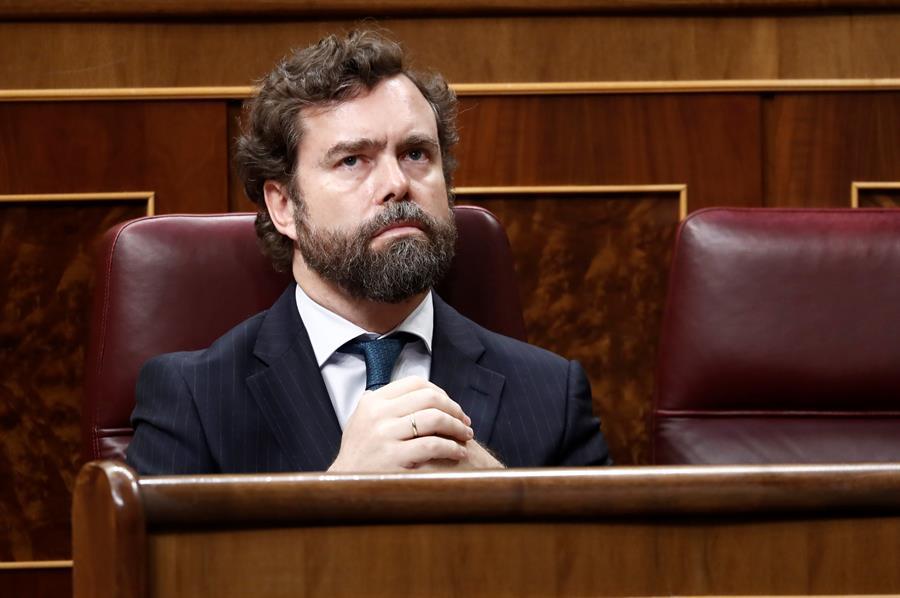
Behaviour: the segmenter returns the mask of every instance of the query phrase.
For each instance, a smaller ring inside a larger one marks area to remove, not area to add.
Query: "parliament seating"
[[[142,218],[116,225],[103,237],[98,254],[90,339],[86,356],[86,379],[82,415],[82,459],[123,458],[133,432],[128,421],[134,406],[134,388],[139,369],[148,358],[161,353],[202,348],[242,320],[269,307],[292,280],[289,274],[275,272],[257,246],[252,214],[221,214],[213,215],[169,215]],[[524,323],[507,236],[502,226],[490,212],[474,206],[456,206],[454,210],[459,232],[456,256],[449,272],[438,288],[438,294],[461,312],[489,329],[524,340]]]
[[[658,464],[745,464],[887,461],[900,459],[900,211],[887,209],[764,209],[714,208],[693,213],[682,222],[676,239],[658,358],[657,388],[652,411],[652,460]]]

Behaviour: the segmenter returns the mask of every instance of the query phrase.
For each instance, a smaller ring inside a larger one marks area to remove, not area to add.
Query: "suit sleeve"
[[[136,407],[130,419],[135,432],[126,454],[126,461],[142,475],[167,475],[197,473],[213,473],[218,469],[210,453],[190,387],[184,376],[183,354],[167,354],[155,358],[146,363],[139,374],[136,390]]]
[[[583,369],[577,361],[570,361],[568,369],[565,428],[558,457],[558,464],[564,466],[581,466],[612,465],[607,445],[602,433],[599,420],[593,414],[590,384]]]

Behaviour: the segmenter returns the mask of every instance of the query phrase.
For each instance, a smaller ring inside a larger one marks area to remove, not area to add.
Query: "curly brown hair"
[[[456,124],[457,103],[455,94],[440,74],[415,72],[408,67],[403,49],[398,43],[373,30],[351,31],[344,38],[331,34],[312,46],[293,52],[280,61],[260,83],[258,94],[245,103],[243,130],[236,143],[235,164],[248,198],[257,205],[256,230],[262,249],[271,259],[276,270],[288,271],[292,264],[293,241],[276,230],[266,207],[263,188],[266,181],[271,180],[284,184],[299,209],[303,209],[298,191],[294,186],[298,147],[303,133],[299,116],[300,110],[307,106],[343,102],[374,88],[382,80],[401,74],[413,81],[435,112],[444,175],[448,191],[452,188],[452,175],[456,165],[452,149],[458,139]]]

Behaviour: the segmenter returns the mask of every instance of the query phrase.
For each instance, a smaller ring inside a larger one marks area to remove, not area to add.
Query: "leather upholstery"
[[[683,221],[676,240],[658,362],[657,390],[653,413],[653,459],[655,463],[762,463],[900,461],[900,210],[709,209],[696,212]]]
[[[291,280],[290,274],[276,273],[258,248],[253,225],[254,214],[225,214],[217,215],[178,215],[147,217],[116,225],[102,239],[98,259],[89,345],[86,357],[86,378],[82,420],[82,458],[122,458],[133,433],[128,420],[134,406],[134,391],[138,370],[147,359],[160,353],[203,348],[242,320],[271,306]],[[463,314],[489,329],[524,340],[525,330],[508,241],[502,225],[488,211],[472,206],[454,207],[459,233],[456,258],[437,292]]]

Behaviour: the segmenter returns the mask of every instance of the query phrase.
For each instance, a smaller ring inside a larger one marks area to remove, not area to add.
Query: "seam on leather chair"
[[[113,260],[114,250],[124,229],[130,226],[135,221],[129,221],[120,227],[109,247],[106,259],[106,265],[103,283],[105,286],[104,291],[103,308],[100,321],[99,343],[97,357],[97,363],[95,373],[98,379],[103,368],[108,323],[109,301],[111,273],[113,266]],[[94,449],[94,454],[99,454],[100,446],[100,439],[97,430],[97,409],[94,409],[92,414],[91,423],[91,443]]]
[[[656,463],[657,435],[659,421],[655,414],[663,412],[658,407],[660,396],[659,382],[663,368],[659,355],[662,349],[662,340],[667,338],[666,328],[670,325],[669,318],[664,318],[660,332],[654,376],[654,390],[650,412],[648,416],[650,420],[650,461]],[[674,274],[679,266],[678,256],[683,250],[680,241],[689,221],[698,214],[719,209],[720,208],[703,208],[687,215],[677,227],[675,237],[673,241],[673,251],[670,260],[670,270],[666,281],[670,281],[675,278]],[[662,314],[668,314],[671,310],[671,303],[674,299],[670,288],[667,288]]]
[[[832,418],[856,417],[860,418],[881,417],[889,418],[900,417],[900,411],[816,411],[812,410],[808,411],[794,410],[790,411],[770,410],[711,410],[707,411],[689,410],[674,410],[660,409],[655,412],[660,415],[676,417],[699,418],[752,417],[782,417],[786,418],[803,417]]]

